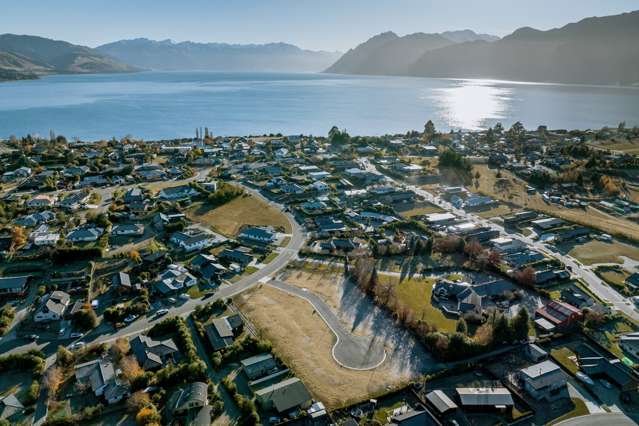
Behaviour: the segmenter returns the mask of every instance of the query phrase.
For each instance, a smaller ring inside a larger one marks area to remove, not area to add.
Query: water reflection
[[[427,98],[439,107],[442,122],[446,122],[448,127],[476,130],[485,127],[487,122],[506,119],[512,97],[512,89],[488,81],[466,80],[456,82],[452,87],[442,88],[429,91]]]

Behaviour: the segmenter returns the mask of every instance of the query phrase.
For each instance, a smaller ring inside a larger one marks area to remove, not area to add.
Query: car
[[[577,379],[588,385],[592,385],[595,383],[594,382],[589,376],[582,372],[577,372],[575,375]]]
[[[128,324],[134,322],[138,317],[137,315],[131,314],[132,315],[128,315],[124,320],[124,322]]]
[[[171,297],[167,299],[167,302],[171,304],[174,304],[178,301],[175,298]]]
[[[77,350],[81,349],[86,345],[85,342],[79,341],[78,341],[69,346],[69,349],[73,350]]]
[[[600,379],[599,381],[603,387],[605,387],[607,389],[612,389],[612,387],[611,383],[604,379]]]
[[[65,334],[66,330],[65,328],[61,328],[58,333],[60,335],[58,336],[63,336]]]
[[[39,336],[36,334],[32,334],[25,336],[28,340],[30,340],[34,341],[39,339]]]
[[[169,310],[165,308],[163,309],[161,309],[157,311],[157,316],[162,316],[168,314]]]
[[[179,297],[180,299],[185,301],[190,300],[190,296],[187,294],[183,294],[179,295]]]
[[[74,332],[70,334],[70,338],[74,339],[83,337],[83,333],[79,332]]]

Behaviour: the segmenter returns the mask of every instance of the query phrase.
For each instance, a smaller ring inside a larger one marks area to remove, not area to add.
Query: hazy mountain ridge
[[[175,43],[169,40],[157,41],[141,38],[129,40],[122,40],[100,46],[95,49],[129,64],[143,68],[162,70],[256,71],[296,71],[305,72],[322,70],[338,59],[341,53],[337,52],[315,51],[305,50],[293,45],[285,43],[251,44],[201,43],[189,42]]]
[[[64,73],[112,73],[137,71],[133,67],[119,62],[114,59],[87,47],[41,37],[25,35],[4,34],[0,36],[0,70],[6,79],[20,79],[20,77]]]
[[[639,11],[618,15],[588,18],[557,28],[545,31],[524,27],[501,39],[493,41],[489,38],[478,36],[473,40],[457,42],[452,42],[448,45],[426,50],[418,59],[400,69],[382,70],[375,66],[368,66],[364,57],[375,57],[375,51],[360,51],[358,68],[351,66],[346,55],[326,71],[348,74],[369,74],[402,75],[449,78],[476,78],[563,83],[606,84],[622,84],[627,85],[639,83]],[[462,31],[448,37],[457,40],[468,40]],[[348,52],[350,57],[358,57],[358,50],[367,42]]]
[[[367,41],[350,50],[345,54],[334,64],[325,71],[342,74],[360,74],[389,75],[404,74],[408,72],[413,64],[429,51],[452,45],[460,41],[475,40],[494,40],[496,36],[479,35],[469,30],[451,31],[439,34],[414,33],[400,37],[393,32],[385,32],[373,37]]]

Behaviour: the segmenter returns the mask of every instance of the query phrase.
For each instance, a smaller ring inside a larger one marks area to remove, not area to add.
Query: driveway
[[[343,327],[341,322],[328,305],[319,297],[315,294],[304,289],[290,285],[278,280],[268,281],[268,285],[282,291],[305,300],[311,304],[336,337],[336,341],[332,350],[332,355],[337,363],[346,368],[357,370],[369,370],[377,367],[385,361],[386,355],[383,342],[375,338],[377,336],[357,336],[352,334]]]

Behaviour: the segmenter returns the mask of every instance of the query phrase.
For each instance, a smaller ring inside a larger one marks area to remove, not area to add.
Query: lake
[[[0,83],[0,138],[15,135],[37,134],[48,136],[50,130],[62,135],[90,140],[130,135],[147,139],[194,136],[195,128],[208,126],[214,135],[241,135],[269,133],[326,135],[331,126],[336,125],[358,135],[374,135],[403,132],[411,129],[422,130],[425,121],[432,119],[439,130],[484,128],[501,121],[506,127],[519,120],[529,129],[545,123],[549,128],[580,129],[613,126],[624,120],[628,126],[639,124],[639,88],[540,84],[493,81],[390,77],[346,76],[322,74],[176,72],[146,72],[135,74],[85,75],[57,75],[34,81]]]

